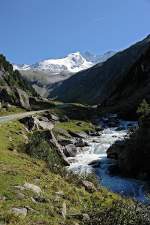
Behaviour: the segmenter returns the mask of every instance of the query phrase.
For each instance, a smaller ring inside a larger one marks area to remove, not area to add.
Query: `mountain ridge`
[[[49,58],[30,65],[28,64],[21,64],[23,65],[17,64],[13,64],[14,69],[23,70],[32,70],[45,71],[49,71],[57,74],[63,71],[74,73],[76,73],[80,71],[88,68],[93,66],[94,64],[99,63],[106,61],[109,57],[113,56],[116,53],[113,51],[109,51],[105,53],[102,55],[94,55],[88,51],[84,53],[77,52],[71,53],[66,56],[62,58],[54,59]]]
[[[116,53],[112,51],[109,51],[103,55],[97,56],[87,52],[82,55],[80,52],[72,53],[65,57],[60,59],[47,59],[31,65],[27,65],[25,64],[20,66],[16,65],[13,65],[14,69],[18,69],[24,78],[28,80],[32,85],[37,92],[43,97],[47,97],[53,89],[57,87],[62,82],[70,77],[80,71],[82,71],[93,66],[98,62],[102,63],[108,59],[110,57]]]
[[[123,111],[124,110],[134,107],[134,113],[136,107],[145,96],[143,92],[138,97],[136,92],[140,87],[141,84],[137,77],[142,76],[143,81],[146,80],[145,72],[143,72],[138,68],[143,65],[143,57],[147,60],[148,55],[147,52],[150,48],[150,35],[143,40],[120,52],[111,57],[107,61],[102,64],[98,64],[93,67],[86,70],[78,73],[65,81],[58,87],[51,92],[50,97],[58,99],[65,102],[77,102],[85,104],[100,105],[104,107],[115,107],[115,109],[120,106],[121,108],[124,101]],[[132,98],[134,93],[135,102]],[[132,103],[129,108],[129,104],[130,100]],[[145,90],[145,86],[142,86],[143,90]],[[147,65],[147,72],[148,70],[149,67]],[[146,86],[149,84],[147,82]],[[135,89],[135,84],[137,85]],[[120,91],[118,90],[120,86]],[[140,65],[139,67],[136,65]],[[130,82],[132,85],[131,87]]]

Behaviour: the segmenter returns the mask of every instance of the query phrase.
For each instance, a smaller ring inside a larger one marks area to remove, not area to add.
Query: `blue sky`
[[[46,58],[55,58],[64,56],[71,52],[80,51],[82,52],[89,51],[96,54],[100,54],[110,50],[117,50],[125,48],[131,44],[143,38],[150,33],[150,0],[68,0],[0,0],[0,52],[6,55],[11,62],[20,63],[33,63]]]

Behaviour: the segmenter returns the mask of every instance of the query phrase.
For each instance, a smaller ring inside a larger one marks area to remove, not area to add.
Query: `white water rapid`
[[[119,140],[123,140],[127,134],[128,130],[129,127],[133,127],[137,126],[137,122],[125,121],[121,121],[120,119],[118,126],[116,127],[111,128],[107,127],[100,133],[100,136],[92,137],[88,137],[86,141],[87,141],[89,145],[88,147],[84,147],[82,151],[75,156],[74,158],[70,158],[70,162],[71,160],[72,162],[69,168],[69,169],[75,172],[80,174],[85,173],[89,173],[93,171],[95,172],[99,180],[101,185],[107,188],[111,191],[122,195],[127,197],[131,197],[139,201],[146,203],[148,202],[148,200],[145,195],[145,186],[144,182],[137,180],[125,178],[119,176],[114,175],[110,175],[108,170],[109,166],[113,165],[114,161],[110,159],[107,158],[106,152],[109,147],[116,141]],[[98,167],[94,169],[93,168],[93,167],[89,165],[92,161],[96,161],[94,160],[99,160],[100,162]]]

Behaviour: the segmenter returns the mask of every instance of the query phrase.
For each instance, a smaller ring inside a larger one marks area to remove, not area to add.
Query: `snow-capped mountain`
[[[33,86],[36,90],[41,96],[47,97],[52,90],[63,81],[79,71],[87,69],[93,66],[98,63],[101,63],[105,61],[113,55],[116,53],[112,52],[107,52],[106,54],[98,56],[92,54],[88,52],[82,54],[79,52],[75,52],[77,53],[72,53],[67,56],[63,58],[57,59],[50,59],[44,60],[34,64],[30,65],[25,64],[21,65],[13,65],[14,69],[20,70],[21,73],[24,78],[31,82]]]
[[[99,56],[95,55],[92,54],[88,52],[81,54],[80,52],[72,53],[67,56],[63,58],[57,59],[50,59],[44,60],[34,64],[30,65],[22,64],[24,65],[14,65],[14,69],[23,70],[32,70],[37,71],[50,72],[53,74],[59,74],[63,72],[76,73],[82,70],[84,70],[93,66],[97,63],[100,63],[105,61],[109,58],[115,54],[115,53],[111,51]]]

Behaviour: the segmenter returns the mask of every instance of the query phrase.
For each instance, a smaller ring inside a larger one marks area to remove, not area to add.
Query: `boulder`
[[[54,124],[50,121],[47,121],[44,116],[44,120],[43,117],[40,117],[40,121],[36,116],[34,119],[35,126],[36,125],[39,129],[48,130],[52,130],[54,128]]]
[[[81,138],[80,138],[76,140],[75,145],[77,147],[86,147],[90,145]]]
[[[76,149],[75,145],[71,144],[67,145],[66,145],[63,151],[66,157],[75,157],[77,153],[77,147]]]
[[[35,121],[33,116],[28,116],[26,117],[19,120],[19,121],[25,125],[29,131],[36,129],[34,128],[38,129],[39,128],[35,125]]]
[[[42,191],[40,187],[36,185],[29,183],[25,183],[23,186],[25,190],[29,190],[32,191],[37,194],[40,194]]]
[[[91,193],[96,191],[96,188],[93,183],[86,180],[84,180],[83,179],[82,184],[84,187],[86,191],[91,192]]]
[[[87,134],[84,132],[78,132],[68,131],[68,132],[72,137],[79,138],[87,138]]]
[[[52,145],[53,144],[56,149],[56,150],[58,154],[61,158],[62,159],[65,166],[69,166],[70,165],[67,159],[65,154],[64,153],[64,148],[60,145],[55,137],[55,136],[52,130],[50,131],[49,132],[49,136],[51,137],[49,141]]]
[[[28,212],[27,208],[15,208],[15,207],[11,209],[11,213],[15,215],[16,216],[23,218],[25,218],[27,216],[27,212]]]
[[[59,142],[60,145],[65,146],[70,144],[74,144],[76,142],[74,140],[70,139],[59,138],[58,142]]]
[[[20,200],[21,200],[25,199],[25,195],[22,193],[20,192],[16,194],[16,198]]]
[[[20,118],[20,122],[24,124],[27,128],[29,131],[34,130],[38,129],[37,130],[41,129],[46,130],[44,129],[48,130],[52,130],[54,128],[54,124],[50,121],[46,119],[48,118],[43,117],[29,116],[26,117],[21,119]]]

